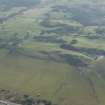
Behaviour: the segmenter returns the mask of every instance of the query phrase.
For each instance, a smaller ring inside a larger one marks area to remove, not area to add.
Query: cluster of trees
[[[23,98],[20,103],[23,105],[53,105],[51,101],[49,101],[42,99],[38,99],[40,98],[36,99],[35,99],[28,95],[24,95]]]

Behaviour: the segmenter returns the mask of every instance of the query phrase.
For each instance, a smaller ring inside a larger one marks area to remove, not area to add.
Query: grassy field
[[[97,104],[96,103],[96,101],[94,97],[91,92],[92,91],[89,86],[83,78],[83,76],[82,78],[77,70],[76,72],[76,69],[67,64],[57,63],[47,61],[37,60],[29,58],[18,56],[12,56],[6,55],[8,56],[2,56],[0,59],[0,87],[3,88],[18,91],[24,93],[30,94],[31,95],[36,96],[40,94],[40,97],[46,99],[53,100],[53,102],[56,102],[62,104],[66,104],[71,103],[79,105],[77,104],[79,103],[83,104],[87,103],[87,105],[90,105],[89,101],[90,102],[91,100],[91,105]],[[75,98],[78,101],[76,102],[75,103]]]
[[[99,33],[97,33],[97,25],[89,26],[84,25],[78,21],[71,19],[67,19],[71,17],[66,17],[66,15],[71,16],[72,13],[70,13],[64,9],[64,10],[60,11],[56,12],[57,10],[54,12],[53,8],[60,8],[60,10],[64,7],[60,6],[64,4],[67,6],[69,5],[68,0],[64,0],[60,1],[60,4],[57,0],[47,7],[42,5],[38,7],[27,10],[22,13],[15,16],[3,22],[0,26],[0,88],[12,90],[16,91],[20,93],[28,94],[34,96],[40,96],[40,98],[50,100],[55,103],[59,105],[105,105],[105,100],[104,102],[105,94],[105,62],[104,58],[105,54],[105,41],[104,30],[99,30],[98,29]],[[11,9],[3,13],[0,12],[1,15],[10,14],[14,12],[14,9]],[[69,45],[69,48],[61,48],[62,44],[63,46]],[[74,4],[79,2],[76,0]],[[52,7],[57,5],[59,7]],[[93,53],[96,51],[98,53]],[[81,67],[81,62],[83,64]]]

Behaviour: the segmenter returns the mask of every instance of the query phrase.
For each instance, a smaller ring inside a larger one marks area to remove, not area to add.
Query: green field
[[[36,6],[32,5],[33,1],[31,0],[29,4],[28,3],[18,6],[18,1],[17,4],[12,4],[7,6],[7,4],[5,4],[4,8],[2,3],[0,9],[0,15],[5,17],[2,19],[0,16],[0,88],[15,91],[19,93],[28,94],[34,97],[39,95],[41,99],[51,100],[54,103],[61,105],[105,105],[105,56],[105,26],[103,18],[104,12],[103,13],[104,8],[102,8],[102,2],[104,6],[104,1],[98,2],[98,1],[94,4],[94,0],[85,1],[81,0],[70,1],[68,0],[59,0],[42,2]],[[85,6],[87,6],[87,11],[85,7]],[[22,10],[22,12],[18,11]]]

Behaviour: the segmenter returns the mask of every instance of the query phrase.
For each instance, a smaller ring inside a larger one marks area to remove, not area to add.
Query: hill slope
[[[105,64],[104,55],[105,57],[105,28],[104,19],[105,15],[104,11],[105,1],[91,0],[46,0],[42,0],[39,4],[39,0],[27,0],[21,0],[17,1],[9,2],[8,7],[9,8],[7,11],[7,0],[1,0],[0,21],[0,88],[17,91],[18,92],[32,95],[33,96],[38,96],[42,99],[46,99],[58,104],[65,105],[105,105],[104,97],[105,98]]]

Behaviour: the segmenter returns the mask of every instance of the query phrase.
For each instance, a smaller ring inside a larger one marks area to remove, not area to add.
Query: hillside
[[[24,94],[28,94],[34,97],[39,97],[37,98],[48,100],[59,105],[105,105],[105,59],[105,11],[105,0],[43,0],[17,0],[0,0],[0,88],[14,91]]]

